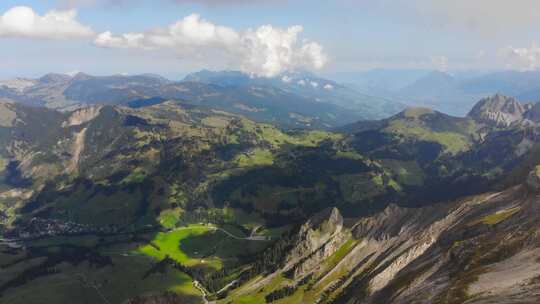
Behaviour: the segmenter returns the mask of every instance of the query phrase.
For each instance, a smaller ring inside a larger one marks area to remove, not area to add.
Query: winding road
[[[219,227],[213,227],[212,229],[217,231],[221,231],[223,232],[230,237],[231,237],[238,240],[258,241],[268,241],[268,238],[265,236],[254,236],[253,234],[248,237],[244,237],[244,238],[236,236],[225,230]]]

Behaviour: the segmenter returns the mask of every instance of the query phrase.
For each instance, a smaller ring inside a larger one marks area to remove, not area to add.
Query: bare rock
[[[501,126],[508,126],[516,122],[522,121],[526,110],[524,106],[514,98],[508,97],[498,94],[497,95],[480,100],[473,108],[468,115],[471,118],[479,122],[490,125]]]
[[[102,107],[100,106],[89,106],[91,107],[87,107],[76,110],[72,113],[68,119],[68,120],[63,123],[63,127],[65,127],[76,126],[81,125],[92,120],[98,116]]]
[[[538,166],[532,171],[531,171],[527,179],[527,182],[526,182],[529,189],[536,192],[540,192],[540,166]]]
[[[288,255],[287,260],[287,267],[292,273],[294,278],[299,278],[315,270],[321,262],[335,252],[346,239],[343,233],[343,218],[337,208],[330,208],[314,216],[305,223],[301,228],[298,235],[298,242]]]

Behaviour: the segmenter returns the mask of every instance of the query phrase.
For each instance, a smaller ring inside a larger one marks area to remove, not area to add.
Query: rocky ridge
[[[337,209],[326,213],[325,228],[314,229],[313,220],[308,221],[301,228],[295,245],[288,255],[288,262],[284,268],[257,282],[269,282],[279,274],[293,271],[291,277],[296,282],[303,278],[308,278],[308,288],[296,284],[292,298],[301,290],[303,301],[318,303],[489,303],[532,303],[540,300],[540,293],[535,291],[540,285],[540,265],[537,261],[540,251],[540,226],[539,221],[540,207],[536,194],[540,189],[540,173],[538,169],[534,169],[525,183],[500,192],[488,193],[459,200],[452,203],[420,208],[404,208],[392,205],[376,215],[362,219],[348,227],[341,227]],[[340,255],[340,262],[330,262],[348,241],[354,244],[346,254]],[[248,292],[254,288],[241,287],[240,292]],[[322,243],[331,246],[327,251]]]
[[[526,112],[525,107],[514,98],[508,97],[499,94],[493,95],[495,96],[485,98],[479,101],[468,114],[468,116],[476,120],[476,121],[492,125],[506,127],[512,124],[523,120],[525,112]]]

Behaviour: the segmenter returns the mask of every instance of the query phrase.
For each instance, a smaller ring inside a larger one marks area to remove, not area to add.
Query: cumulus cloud
[[[510,46],[503,48],[499,50],[498,55],[503,59],[505,63],[507,68],[513,69],[530,70],[534,70],[540,68],[540,45],[533,45],[528,48],[518,48]]]
[[[53,10],[49,11],[42,16],[38,15],[31,7],[19,6],[10,9],[0,16],[0,37],[17,37],[30,38],[53,39],[62,39],[88,37],[93,35],[92,29],[79,23],[76,19],[77,15],[76,10],[63,10],[65,11]]]
[[[198,14],[192,14],[166,28],[160,28],[138,33],[128,33],[116,35],[109,32],[100,33],[95,40],[96,46],[111,48],[130,48],[150,50],[157,49],[171,49],[181,56],[212,54],[212,56],[220,54],[235,62],[242,71],[258,76],[273,77],[285,71],[297,68],[321,68],[327,63],[327,57],[320,44],[304,39],[300,41],[299,37],[303,30],[302,26],[294,26],[284,29],[274,27],[270,25],[265,25],[255,29],[249,29],[239,32],[231,28],[214,24],[201,18]]]

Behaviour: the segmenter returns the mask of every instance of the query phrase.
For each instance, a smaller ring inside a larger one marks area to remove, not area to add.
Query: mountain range
[[[405,108],[402,104],[385,99],[362,94],[351,88],[307,73],[287,73],[275,78],[253,77],[240,72],[220,72],[202,71],[187,76],[181,81],[172,81],[156,75],[149,74],[130,76],[119,75],[109,76],[92,76],[82,73],[71,76],[60,74],[49,74],[37,79],[16,79],[0,82],[0,98],[34,106],[45,106],[50,108],[68,110],[87,105],[113,105],[146,104],[169,100],[206,106],[244,115],[259,121],[268,122],[289,128],[331,128],[359,120],[382,118],[396,113]]]
[[[403,105],[387,102],[392,109],[385,118],[359,117],[364,104],[378,100],[377,109],[388,100],[371,99],[346,86],[303,73],[290,73],[274,79],[258,79],[239,73],[202,71],[176,83],[153,75],[108,77],[49,75],[36,80],[20,79],[3,85],[0,107],[0,267],[0,301],[8,303],[318,303],[535,303],[540,301],[539,231],[540,155],[540,103],[525,103],[501,94],[480,98],[466,115],[458,117],[422,106],[397,110]],[[443,74],[436,82],[454,83]],[[313,118],[310,123],[301,123],[304,116]],[[336,115],[324,119],[321,113]],[[291,112],[303,118],[290,118]]]
[[[514,96],[522,102],[536,102],[540,100],[540,88],[539,81],[540,73],[536,71],[497,71],[493,72],[469,71],[448,72],[425,70],[374,70],[366,72],[340,75],[335,75],[337,79],[350,84],[354,88],[363,93],[386,98],[412,106],[423,106],[432,108],[452,115],[463,116],[470,110],[477,100],[497,93],[509,96]]]

